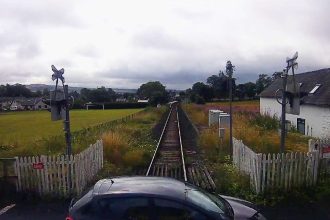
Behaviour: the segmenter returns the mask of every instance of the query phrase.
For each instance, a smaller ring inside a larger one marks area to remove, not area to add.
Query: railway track
[[[215,191],[215,185],[208,170],[201,159],[194,139],[189,129],[190,122],[178,103],[173,103],[171,107],[164,126],[155,151],[152,159],[147,171],[146,176],[153,176],[170,177],[192,183],[205,189],[211,191]]]
[[[174,103],[171,108],[166,121],[159,140],[153,157],[146,174],[148,176],[160,176],[171,177],[182,180],[187,181],[187,178],[182,144],[180,128],[180,123],[178,119],[178,113],[177,109],[179,104]]]

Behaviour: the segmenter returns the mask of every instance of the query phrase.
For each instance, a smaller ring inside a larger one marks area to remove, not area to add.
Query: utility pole
[[[231,61],[227,61],[226,68],[226,72],[229,78],[229,102],[230,106],[229,111],[229,115],[230,133],[229,142],[230,140],[230,155],[232,158],[233,152],[233,147],[232,130],[232,79],[233,73],[235,66],[232,65]]]

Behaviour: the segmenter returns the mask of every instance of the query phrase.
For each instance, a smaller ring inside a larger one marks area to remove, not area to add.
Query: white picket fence
[[[92,180],[97,173],[103,166],[103,144],[101,140],[99,140],[81,153],[69,156],[48,156],[20,157],[16,157],[15,168],[15,172],[17,176],[17,191],[22,192],[35,192],[41,195],[63,196],[64,197],[74,194],[80,194],[83,190],[88,182]]]
[[[256,153],[242,143],[243,142],[234,138],[233,141],[233,163],[240,171],[250,176],[251,185],[257,194],[268,190],[279,189],[288,190],[294,187],[315,185],[318,177],[318,167],[320,158],[318,149],[307,153],[296,152],[277,154],[268,154]]]

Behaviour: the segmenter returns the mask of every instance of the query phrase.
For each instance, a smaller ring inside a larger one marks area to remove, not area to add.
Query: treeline
[[[76,91],[70,92],[69,95],[74,98],[74,106],[77,108],[83,108],[85,104],[89,102],[99,104],[103,103],[107,103],[107,104],[116,102],[135,103],[140,99],[144,99],[148,100],[151,105],[163,104],[169,101],[171,95],[174,96],[173,92],[166,91],[165,86],[158,81],[154,81],[152,82],[148,82],[140,86],[136,93],[131,93],[117,94],[113,89],[109,88],[102,87],[94,89],[90,89],[86,88],[81,89],[80,93]],[[35,97],[42,97],[48,100],[50,96],[50,92],[47,88],[42,91],[33,92],[24,85],[20,84],[16,84],[12,85],[7,84],[5,85],[0,85],[0,97],[9,97],[13,98],[20,97],[30,98]],[[112,107],[120,107],[121,105],[116,104]]]
[[[185,92],[181,92],[180,95],[190,99],[190,101],[200,104],[214,100],[223,100],[228,99],[229,95],[229,78],[223,71],[219,71],[219,74],[211,76],[207,78],[206,83],[202,82],[197,82],[193,84],[192,88],[187,89]],[[233,93],[233,98],[241,100],[246,99],[252,99],[256,98],[258,94],[266,88],[276,78],[280,77],[280,73],[277,72],[269,76],[266,74],[260,74],[256,82],[249,82],[241,84],[236,85],[236,79],[232,77]]]
[[[39,91],[41,90],[34,92],[30,91],[29,89],[24,86],[26,85],[18,84],[11,85],[7,84],[5,85],[0,85],[0,97],[26,97],[24,98],[39,97],[49,95],[49,90],[47,89],[42,90],[44,91]]]

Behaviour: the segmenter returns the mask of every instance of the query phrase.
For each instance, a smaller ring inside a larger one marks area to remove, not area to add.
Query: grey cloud
[[[10,71],[0,70],[0,84],[4,84],[9,83],[11,84],[18,83],[28,82],[34,75],[33,73],[28,71],[27,72],[21,71],[23,72],[18,72]]]
[[[201,10],[203,9],[192,10],[188,8],[176,8],[174,11],[174,12],[177,16],[187,20],[192,20],[190,19],[197,20],[206,20],[211,18],[215,15],[212,14],[215,13],[211,10]]]
[[[125,87],[137,86],[150,80],[159,80],[169,88],[187,88],[197,81],[205,81],[207,77],[225,69],[225,63],[229,58],[236,66],[235,76],[239,83],[254,81],[260,73],[271,74],[276,71],[281,71],[285,66],[285,58],[298,50],[299,54],[299,68],[297,72],[303,72],[328,67],[330,63],[329,49],[330,26],[328,25],[330,5],[328,0],[322,0],[315,2],[293,0],[287,3],[283,0],[269,2],[255,1],[247,3],[243,0],[232,3],[220,3],[230,8],[238,8],[237,13],[226,13],[226,9],[208,5],[201,7],[193,2],[186,6],[164,8],[166,13],[161,12],[162,20],[155,16],[149,21],[149,10],[138,12],[142,16],[138,17],[133,13],[124,18],[113,13],[107,14],[107,10],[102,11],[98,6],[107,4],[90,3],[93,7],[90,14],[87,1],[42,0],[30,1],[0,0],[0,80],[4,82],[40,81],[44,79],[50,80],[50,64],[65,68],[67,81],[73,84],[98,86],[97,85]],[[66,44],[56,40],[58,33],[64,42],[68,33],[72,34]],[[283,13],[286,7],[291,7],[290,13]],[[64,53],[57,49],[65,44]],[[84,74],[84,66],[90,70]],[[106,70],[97,73],[101,68]],[[53,45],[45,45],[51,41]],[[101,23],[105,20],[110,22]],[[83,21],[87,22],[86,27]]]
[[[167,33],[162,29],[161,28],[153,27],[154,28],[149,28],[144,30],[139,33],[135,34],[132,38],[132,44],[135,46],[139,46],[139,47],[156,49],[167,50],[177,50],[184,49],[185,47],[184,43],[176,39]]]
[[[43,25],[47,26],[52,25],[79,26],[83,24],[74,16],[73,10],[73,6],[70,2],[66,1],[45,1],[41,0],[35,1],[21,1],[3,0],[0,5],[0,16],[3,20],[7,20],[10,22],[16,22],[23,25]]]
[[[140,85],[149,81],[159,81],[169,88],[184,88],[198,81],[202,81],[206,80],[207,74],[193,70],[183,70],[167,72],[168,71],[159,71],[155,70],[155,71],[146,72],[142,73],[138,71],[130,70],[126,67],[125,67],[113,70],[101,72],[95,75],[105,79],[105,81],[115,79],[120,79],[131,83]]]
[[[35,42],[27,42],[25,43],[20,45],[20,47],[18,49],[16,54],[18,58],[26,59],[27,58],[31,59],[31,58],[35,57],[40,54],[40,49],[37,43]]]
[[[82,47],[81,47],[77,49],[76,50],[77,54],[82,56],[84,57],[91,58],[95,58],[99,57],[100,54],[99,53],[95,48],[94,46],[90,45]]]

